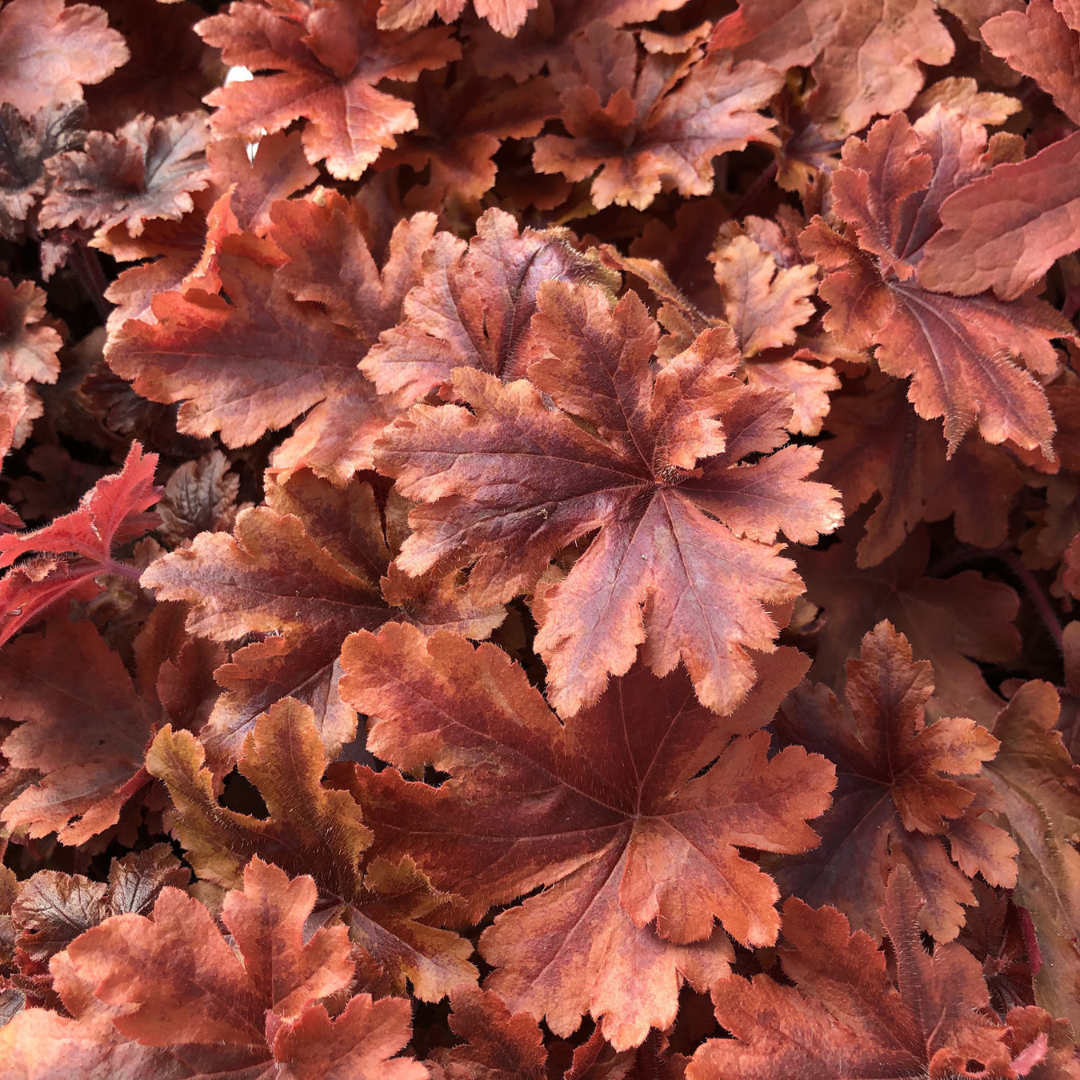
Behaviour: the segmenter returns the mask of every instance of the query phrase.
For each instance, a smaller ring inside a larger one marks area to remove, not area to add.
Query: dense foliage
[[[1069,0],[99,0],[0,0],[0,1080],[658,1080],[1080,1079],[1080,617],[1080,84],[1080,4]]]

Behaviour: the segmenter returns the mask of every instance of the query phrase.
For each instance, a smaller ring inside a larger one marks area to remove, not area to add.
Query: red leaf
[[[859,928],[879,933],[873,914],[884,899],[884,881],[893,865],[906,865],[927,897],[920,924],[939,940],[953,940],[964,920],[961,905],[976,901],[967,878],[979,872],[992,884],[1012,887],[1016,882],[1016,845],[1004,830],[979,817],[984,811],[1000,809],[980,775],[1000,746],[975,720],[945,717],[926,725],[923,708],[933,692],[931,665],[925,661],[912,662],[911,645],[885,620],[863,639],[860,658],[847,661],[846,712],[826,685],[805,683],[786,700],[779,728],[785,740],[825,754],[837,764],[839,778],[834,804],[821,823],[823,842],[818,852],[779,873],[784,884],[812,903],[834,903]],[[938,837],[950,836],[953,867]]]
[[[832,489],[802,479],[816,466],[818,450],[789,446],[752,464],[741,462],[747,454],[767,454],[786,443],[790,408],[783,393],[746,388],[731,377],[739,358],[729,329],[710,329],[653,377],[648,363],[659,333],[635,294],[628,293],[611,312],[606,294],[594,287],[544,283],[533,325],[538,345],[551,355],[530,365],[529,379],[504,386],[489,376],[459,367],[453,374],[454,392],[473,408],[417,406],[386,433],[377,456],[380,469],[397,478],[402,495],[427,502],[409,515],[414,532],[405,542],[397,563],[410,574],[474,563],[469,582],[484,597],[502,601],[533,587],[558,550],[600,528],[600,533],[564,580],[545,590],[538,604],[537,650],[548,661],[548,694],[558,711],[567,716],[598,699],[609,674],[628,671],[643,640],[645,659],[660,676],[685,661],[702,701],[723,713],[735,707],[752,684],[753,670],[747,649],[770,650],[777,630],[763,603],[781,603],[797,595],[800,585],[774,542],[781,529],[795,542],[811,542],[840,523]],[[562,412],[548,409],[538,391],[548,393]]]
[[[61,153],[50,159],[46,169],[54,185],[42,204],[40,220],[44,228],[62,228],[76,223],[85,228],[99,227],[103,232],[123,222],[132,237],[141,235],[146,219],[178,220],[195,206],[190,193],[204,189],[211,182],[204,152],[210,135],[205,113],[193,112],[161,121],[141,114],[114,134],[90,132],[84,150]]]
[[[309,872],[349,928],[349,937],[368,959],[370,983],[386,992],[404,992],[407,978],[420,1000],[437,1000],[458,984],[475,981],[477,971],[468,961],[472,946],[456,934],[430,925],[428,917],[447,908],[449,896],[435,892],[408,859],[394,865],[364,853],[372,841],[353,796],[321,782],[328,764],[310,708],[286,697],[260,718],[244,741],[238,771],[258,788],[270,815],[263,820],[220,806],[201,745],[190,733],[163,728],[146,756],[147,771],[166,782],[173,804],[172,825],[198,875],[225,889],[238,887],[245,860],[252,853],[273,861],[291,873]]]
[[[83,498],[78,509],[53,521],[50,525],[31,532],[0,535],[0,567],[10,567],[23,554],[38,553],[36,557],[11,568],[0,583],[0,645],[41,616],[50,607],[71,594],[96,593],[95,578],[104,573],[122,573],[131,577],[131,572],[112,558],[113,545],[128,543],[158,524],[158,515],[144,512],[160,499],[161,489],[152,486],[157,454],[144,455],[138,442],[132,444],[121,473],[103,478]]]
[[[739,711],[724,721],[696,702],[681,672],[660,680],[640,665],[610,686],[599,702],[563,726],[502,651],[441,632],[427,639],[412,627],[390,624],[376,637],[365,632],[351,636],[343,651],[343,695],[359,709],[379,717],[369,730],[368,747],[380,758],[410,771],[427,762],[453,778],[438,788],[357,767],[353,787],[378,835],[378,849],[395,858],[408,851],[434,882],[464,893],[470,920],[543,884],[548,889],[500,915],[482,937],[480,950],[497,971],[488,982],[513,1010],[526,1009],[563,1037],[575,1030],[584,1011],[603,1021],[603,1034],[618,1050],[638,1045],[652,1026],[667,1028],[675,1018],[677,988],[684,977],[700,989],[724,975],[733,956],[727,936],[713,927],[716,918],[735,939],[757,946],[773,943],[780,923],[772,906],[779,895],[772,883],[740,850],[804,851],[818,843],[806,820],[822,813],[832,786],[831,771],[821,758],[800,751],[767,758],[769,736],[759,731],[803,667],[796,653],[782,652],[762,660],[762,679]]]

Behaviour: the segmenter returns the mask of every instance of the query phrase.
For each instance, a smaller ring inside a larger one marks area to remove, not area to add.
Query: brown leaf
[[[336,790],[322,783],[327,762],[311,710],[293,699],[283,699],[259,719],[245,740],[238,768],[258,788],[269,813],[264,820],[223,808],[215,797],[211,773],[203,767],[204,749],[190,733],[162,729],[147,756],[147,769],[167,784],[175,808],[169,819],[199,877],[227,889],[238,887],[245,860],[252,853],[272,861],[292,874],[303,867],[314,879],[324,897],[340,911],[352,941],[364,950],[389,987],[403,993],[407,978],[421,1000],[437,1000],[458,984],[475,981],[476,969],[467,961],[472,945],[450,931],[433,928],[425,918],[447,904],[448,896],[434,892],[407,860],[395,866],[365,855],[372,833],[363,825],[360,808],[348,792]]]
[[[393,146],[396,135],[416,128],[417,116],[410,103],[375,88],[384,79],[414,81],[424,69],[439,68],[460,57],[460,47],[447,28],[434,28],[411,33],[376,29],[377,0],[329,0],[315,8],[302,4],[275,5],[276,10],[250,0],[231,3],[227,12],[204,19],[194,28],[208,44],[221,49],[224,62],[268,73],[215,90],[204,100],[217,108],[211,121],[218,137],[239,136],[250,141],[281,130],[299,117],[304,117],[303,145],[310,164],[325,160],[330,173],[338,179],[357,179],[385,147]]]
[[[575,1030],[584,1011],[601,1020],[604,1036],[619,1050],[641,1044],[651,1025],[665,1030],[674,1021],[678,986],[684,978],[700,989],[724,975],[733,956],[727,936],[714,927],[714,918],[737,940],[758,946],[774,942],[779,924],[774,885],[740,850],[804,851],[818,842],[807,822],[826,807],[833,776],[821,758],[801,752],[767,758],[768,735],[759,731],[804,666],[793,652],[762,659],[762,678],[740,710],[724,721],[696,702],[683,672],[659,679],[641,665],[610,685],[598,703],[563,726],[503,651],[442,632],[426,639],[416,628],[391,623],[376,636],[360,631],[343,648],[343,695],[359,709],[378,717],[369,730],[368,747],[378,757],[408,771],[428,763],[453,778],[438,788],[405,781],[397,771],[355,767],[351,784],[390,859],[408,851],[437,885],[463,892],[469,921],[544,884],[546,890],[501,914],[481,938],[481,952],[497,970],[487,982],[513,1011],[525,1009],[563,1038]]]
[[[885,620],[864,637],[859,658],[847,661],[846,711],[826,685],[805,683],[788,697],[778,727],[784,740],[824,754],[837,764],[838,784],[833,805],[821,822],[823,845],[812,855],[778,872],[784,886],[811,903],[833,903],[860,929],[881,935],[874,914],[884,900],[888,872],[896,865],[907,866],[928,900],[919,921],[939,942],[954,939],[964,921],[962,905],[976,902],[968,880],[979,871],[990,884],[1015,886],[1017,847],[1006,832],[978,816],[994,805],[977,779],[998,750],[999,742],[974,720],[944,717],[926,725],[923,707],[934,691],[929,662],[912,660],[911,645]],[[952,863],[940,840],[950,837]]]

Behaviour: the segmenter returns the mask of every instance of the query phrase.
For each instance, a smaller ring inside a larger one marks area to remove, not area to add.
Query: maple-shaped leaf
[[[718,1019],[734,1038],[709,1040],[697,1051],[687,1070],[688,1080],[786,1080],[794,1075],[807,1080],[888,1080],[912,1077],[1016,1076],[1005,1040],[1007,1030],[982,1014],[990,1000],[978,962],[960,944],[938,944],[931,955],[925,951],[919,936],[921,897],[916,882],[902,869],[892,874],[881,915],[896,961],[895,983],[886,972],[886,957],[870,936],[858,929],[852,933],[845,915],[831,907],[811,908],[795,897],[784,903],[784,943],[778,950],[784,972],[796,986],[783,986],[764,974],[747,981],[735,976],[712,989]]]
[[[101,8],[81,3],[65,6],[65,0],[11,0],[0,8],[0,101],[9,103],[26,117],[57,102],[82,101],[82,85],[98,83],[129,59],[129,52],[121,34],[109,28],[107,14]]]
[[[1042,448],[1049,457],[1054,425],[1043,390],[1035,378],[1014,362],[1021,358],[1030,370],[1043,375],[1056,371],[1058,359],[1049,339],[1076,333],[1070,323],[1048,305],[1029,296],[1006,303],[988,295],[961,297],[927,290],[922,271],[928,244],[938,232],[943,203],[956,192],[965,200],[977,188],[973,182],[989,170],[985,128],[937,106],[912,126],[901,112],[874,125],[864,142],[852,137],[845,145],[842,166],[833,173],[834,214],[849,226],[843,236],[818,219],[801,235],[803,250],[829,271],[818,293],[831,306],[823,325],[845,347],[859,349],[875,344],[877,362],[888,375],[911,379],[908,398],[923,419],[942,418],[950,455],[974,424],[989,443],[1011,439],[1024,449]]]
[[[161,491],[152,484],[158,455],[144,454],[138,442],[132,444],[121,472],[101,479],[82,499],[78,509],[37,530],[0,535],[0,567],[10,567],[0,583],[0,646],[66,596],[87,599],[99,591],[94,579],[105,573],[135,578],[138,572],[112,558],[112,547],[134,540],[158,524],[157,514],[145,512],[158,501]],[[13,566],[19,557],[33,553],[33,557]]]
[[[1016,901],[1032,913],[1042,965],[1035,973],[1036,1003],[1076,1025],[1080,1023],[1080,950],[1076,936],[1080,925],[1080,891],[1080,857],[1073,846],[1080,837],[1080,768],[1074,764],[1055,726],[1061,709],[1057,690],[1049,683],[1033,681],[1018,687],[1007,705],[988,727],[1001,744],[997,756],[986,768],[1000,800],[1012,834],[1019,847]]]
[[[182,866],[167,844],[159,844],[114,860],[110,866],[108,882],[95,882],[81,875],[70,875],[51,870],[42,870],[18,884],[11,912],[17,955],[24,964],[45,966],[51,957],[64,950],[85,931],[116,914],[147,914],[163,888],[169,886],[185,888],[190,880],[190,871]]]
[[[989,809],[1000,809],[981,775],[1000,743],[973,719],[943,717],[927,725],[923,708],[934,691],[930,662],[912,660],[911,645],[885,620],[863,638],[860,656],[847,662],[846,712],[828,686],[804,684],[787,698],[778,728],[784,740],[824,754],[837,764],[838,782],[834,804],[821,822],[822,847],[779,873],[782,885],[813,903],[834,903],[859,929],[880,932],[873,915],[884,900],[884,884],[889,870],[897,864],[908,867],[928,900],[921,916],[923,927],[939,940],[953,940],[964,920],[962,905],[976,901],[968,879],[978,872],[991,884],[1012,887],[1016,882],[1016,845],[1004,830],[979,816]],[[941,841],[949,838],[949,855]]]
[[[200,736],[215,767],[231,764],[257,717],[281,697],[292,696],[314,708],[322,740],[331,760],[356,731],[356,714],[338,695],[340,649],[347,635],[358,628],[374,629],[389,620],[405,618],[425,626],[443,625],[475,637],[486,637],[504,616],[500,605],[479,606],[450,580],[410,582],[386,577],[392,556],[371,485],[354,480],[341,490],[305,471],[268,490],[265,505],[242,512],[234,533],[203,533],[190,545],[156,561],[140,579],[160,599],[185,600],[191,604],[186,626],[192,633],[229,643],[252,634],[265,635],[234,653],[231,663],[218,671],[217,678],[226,689]]]
[[[1080,122],[1080,13],[1069,0],[1055,4],[1047,0],[1030,0],[1025,10],[1007,10],[984,22],[979,31],[990,51],[1007,62],[1013,69],[1032,78],[1043,90],[1052,96],[1056,105],[1074,122]]]
[[[29,826],[29,835],[37,838],[55,830],[61,843],[79,844],[116,822],[122,805],[147,779],[140,769],[157,715],[137,693],[119,655],[109,649],[92,622],[57,619],[49,623],[44,634],[25,634],[0,650],[0,686],[5,714],[20,724],[4,742],[2,751],[13,767],[39,770],[45,779],[26,789],[3,810],[3,821],[10,827]]]
[[[565,229],[520,230],[514,217],[493,207],[477,219],[475,236],[467,243],[447,232],[440,232],[424,256],[422,282],[404,298],[401,323],[385,331],[360,365],[382,394],[400,392],[409,403],[420,400],[432,390],[449,381],[454,367],[474,368],[507,381],[526,377],[529,363],[542,355],[531,319],[537,308],[538,291],[545,281],[587,282],[614,287],[617,278],[596,261],[573,248],[574,236]]]
[[[0,135],[6,143],[6,153],[0,160],[0,236],[16,242],[23,240],[27,220],[47,186],[44,167],[45,161],[54,155],[81,145],[85,135],[81,128],[86,115],[83,105],[70,103],[53,104],[24,118],[11,104],[0,102]]]
[[[412,1059],[394,1057],[409,1040],[411,1028],[408,1002],[390,998],[374,1002],[368,993],[352,997],[338,1016],[332,1017],[326,1006],[350,986],[354,968],[344,927],[320,927],[308,938],[303,927],[316,902],[316,887],[309,877],[288,878],[283,871],[256,858],[245,869],[243,887],[225,896],[221,917],[234,945],[223,936],[207,908],[177,888],[165,887],[157,898],[152,915],[118,914],[78,938],[53,968],[70,969],[65,984],[78,980],[111,1012],[112,1027],[124,1039],[145,1047],[164,1047],[184,1071],[143,1072],[137,1075],[243,1077],[276,1075],[314,1080],[339,1080],[360,1075],[389,1080],[423,1080],[427,1071]],[[93,1042],[83,1050],[90,1060],[71,1052],[77,1033],[66,1033],[45,1052],[78,1076],[93,1062]],[[26,1012],[20,1023],[34,1030]]]
[[[1008,584],[988,580],[976,570],[965,570],[945,578],[927,575],[930,542],[925,529],[917,529],[893,555],[872,567],[861,570],[857,564],[858,518],[842,532],[840,541],[824,551],[800,551],[798,566],[806,582],[808,599],[825,610],[825,620],[815,635],[816,657],[811,677],[839,690],[847,659],[858,653],[862,637],[882,620],[888,620],[910,641],[916,659],[931,661],[935,675],[935,695],[928,708],[931,716],[967,716],[988,723],[1001,708],[1002,699],[988,687],[977,663],[1008,665],[1018,655],[1022,639],[1013,623],[1019,608],[1019,597]]]
[[[921,64],[943,65],[951,59],[955,48],[949,32],[941,23],[933,0],[911,0],[905,3],[876,3],[859,0],[838,7],[829,0],[739,0],[739,9],[718,21],[709,49],[731,51],[737,60],[756,59],[778,69],[811,66],[816,86],[808,101],[812,114],[840,136],[863,129],[874,115],[907,109],[923,86],[924,76]]]
[[[162,403],[182,402],[177,425],[182,432],[204,437],[218,431],[226,447],[246,446],[306,413],[291,436],[275,453],[272,464],[286,471],[307,466],[344,484],[356,469],[370,467],[370,445],[401,406],[380,398],[356,367],[366,352],[366,341],[335,323],[323,309],[293,297],[287,279],[275,271],[287,260],[275,243],[245,235],[224,237],[217,253],[218,274],[225,296],[198,290],[159,293],[151,300],[155,323],[132,320],[111,336],[105,355],[113,371],[132,382],[136,393]]]
[[[952,514],[956,539],[985,548],[1002,546],[1008,535],[1010,509],[1024,482],[1016,462],[1005,448],[977,440],[964,440],[950,458],[938,426],[920,418],[908,402],[903,384],[891,380],[861,393],[848,393],[835,398],[824,425],[833,438],[825,442],[820,477],[842,490],[845,513],[850,514],[879,494],[857,549],[857,566],[864,569],[876,565],[894,553],[920,521],[934,522]]]
[[[351,940],[371,959],[370,982],[386,991],[403,992],[407,978],[421,1000],[436,1000],[461,983],[476,981],[476,969],[467,961],[472,945],[451,931],[431,927],[426,918],[448,904],[449,896],[435,892],[407,858],[395,864],[365,854],[373,838],[352,795],[321,782],[328,764],[311,709],[286,697],[260,718],[245,739],[238,765],[239,773],[257,787],[269,814],[264,820],[221,807],[200,744],[191,733],[163,728],[147,754],[146,768],[167,785],[174,807],[168,819],[198,876],[225,889],[239,887],[245,859],[253,852],[292,873],[308,872],[348,927]]]
[[[660,679],[641,665],[610,685],[599,702],[562,725],[518,666],[494,645],[474,646],[449,632],[425,637],[415,627],[389,623],[377,636],[361,631],[345,642],[342,695],[373,717],[366,746],[378,757],[408,771],[429,763],[452,778],[439,788],[355,766],[352,784],[383,852],[393,859],[409,853],[437,886],[462,893],[471,920],[542,885],[547,890],[499,915],[480,940],[481,953],[496,970],[488,982],[512,1011],[527,1010],[564,1038],[577,1028],[582,1012],[601,1019],[604,1036],[619,1050],[640,1044],[651,1026],[666,1028],[674,1021],[679,985],[684,978],[701,989],[724,975],[733,956],[727,933],[749,945],[772,944],[779,926],[776,886],[739,850],[804,851],[818,843],[807,822],[828,806],[833,772],[822,758],[797,750],[768,759],[769,734],[755,730],[767,722],[806,662],[792,650],[761,659],[761,679],[739,711],[725,721],[697,702],[683,671]]]
[[[733,65],[730,56],[718,53],[706,56],[698,46],[685,53],[650,52],[639,62],[636,36],[597,21],[573,41],[574,68],[563,77],[561,119],[570,136],[546,135],[536,140],[533,164],[538,173],[559,173],[572,182],[583,180],[600,170],[591,185],[592,204],[599,210],[613,203],[645,209],[666,185],[686,196],[710,194],[713,187],[713,157],[731,150],[743,150],[751,141],[774,144],[773,122],[757,112],[782,85],[779,73],[755,60]]]
[[[786,602],[802,590],[790,563],[778,557],[777,533],[808,544],[840,524],[833,489],[803,479],[817,464],[819,450],[785,446],[791,409],[786,393],[745,387],[732,376],[740,360],[729,328],[711,328],[654,376],[649,364],[659,333],[636,294],[627,293],[612,312],[601,288],[543,283],[533,324],[536,346],[550,354],[529,366],[529,378],[504,385],[483,372],[458,367],[452,374],[453,393],[472,407],[418,405],[386,432],[377,454],[379,470],[397,478],[401,494],[424,503],[409,515],[413,531],[396,562],[409,575],[473,564],[469,586],[486,599],[503,600],[532,588],[560,548],[600,530],[567,577],[538,596],[536,649],[548,664],[547,694],[563,716],[597,700],[609,675],[628,671],[644,641],[643,657],[659,676],[685,662],[702,702],[723,713],[737,705],[754,681],[748,649],[771,650],[777,629],[763,604]],[[540,394],[550,395],[559,411],[550,409]]]
[[[409,205],[438,211],[448,199],[473,202],[494,186],[497,168],[493,158],[505,138],[519,139],[538,134],[547,119],[559,113],[557,97],[550,79],[534,78],[517,85],[508,76],[498,80],[482,78],[458,64],[451,75],[445,71],[422,74],[411,96],[419,114],[417,130],[401,136],[393,149],[384,152],[378,164],[380,169],[406,163],[418,172],[430,167],[430,178],[426,184],[409,192]]]
[[[423,26],[437,15],[444,23],[452,23],[461,17],[466,5],[466,0],[381,0],[378,12],[378,27],[385,30],[415,30]],[[524,23],[530,12],[537,7],[538,0],[474,0],[474,6],[477,16],[486,20],[495,31],[506,37],[513,38]]]
[[[229,461],[221,451],[216,450],[202,458],[183,463],[173,472],[165,486],[163,498],[156,508],[163,521],[157,532],[168,545],[176,547],[204,532],[229,531],[233,528],[238,510],[236,499],[240,484],[240,475],[231,471]]]
[[[303,132],[304,149],[312,165],[325,159],[327,169],[338,179],[357,179],[385,147],[394,146],[394,136],[416,128],[417,116],[411,103],[375,88],[384,79],[412,81],[424,70],[441,67],[460,57],[460,47],[446,27],[411,32],[378,30],[376,23],[378,0],[248,0],[233,0],[227,12],[204,19],[194,27],[207,43],[222,50],[223,62],[261,72],[253,81],[237,82],[213,91],[204,101],[218,108],[211,120],[217,137],[239,136],[254,142],[263,134],[279,131],[300,117],[307,119]]]
[[[1058,257],[1080,248],[1080,234],[1073,220],[1080,202],[1080,188],[1076,179],[1080,150],[1080,136],[1075,133],[1047,147],[1027,161],[998,164],[991,173],[950,194],[938,208],[942,227],[926,244],[917,272],[919,283],[930,289],[968,296],[990,289],[1002,300],[1015,300],[1036,284]],[[1024,193],[1019,201],[1015,195],[1018,190]]]
[[[15,383],[55,383],[59,375],[60,365],[57,354],[64,340],[53,322],[46,314],[46,293],[31,281],[20,282],[17,286],[7,278],[0,276],[0,386],[7,387]]]
[[[124,222],[131,237],[141,235],[146,220],[159,218],[177,220],[195,207],[190,193],[204,189],[210,182],[205,152],[210,133],[206,113],[194,112],[160,121],[142,114],[123,126],[116,134],[90,132],[84,149],[59,154],[49,160],[46,167],[53,186],[41,206],[40,219],[43,228],[61,228],[77,224],[84,228],[98,227],[104,231]]]

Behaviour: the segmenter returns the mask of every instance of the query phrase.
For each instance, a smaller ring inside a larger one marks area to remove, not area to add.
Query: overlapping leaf
[[[178,889],[166,886],[157,898],[152,917],[123,913],[86,932],[53,961],[53,972],[73,1021],[39,1009],[24,1012],[0,1034],[0,1049],[16,1066],[29,1067],[28,1048],[37,1041],[36,1067],[75,1077],[101,1075],[103,1069],[168,1078],[212,1075],[238,1078],[269,1074],[325,1080],[361,1075],[388,1080],[423,1080],[427,1071],[414,1060],[395,1057],[410,1039],[409,1003],[393,997],[374,1002],[369,994],[356,994],[335,1017],[327,1008],[351,984],[354,968],[344,927],[319,928],[308,938],[303,927],[316,902],[316,887],[308,876],[290,880],[282,871],[255,858],[245,869],[243,887],[225,897],[221,916],[237,951],[221,934],[207,908]]]
[[[306,872],[314,878],[326,904],[337,911],[366,959],[364,969],[369,986],[403,993],[407,979],[420,999],[434,1001],[462,982],[475,982],[476,970],[467,960],[472,946],[452,932],[433,927],[426,917],[447,906],[448,896],[434,892],[408,859],[393,863],[365,854],[373,838],[352,795],[321,782],[328,763],[310,708],[292,699],[283,699],[258,720],[244,742],[238,769],[259,791],[269,814],[264,820],[220,806],[201,744],[187,732],[162,729],[147,756],[146,769],[167,784],[174,808],[170,822],[198,876],[225,889],[238,888],[246,860],[254,853],[292,873]]]
[[[112,335],[106,354],[113,371],[133,381],[136,392],[157,402],[181,402],[179,429],[202,437],[218,431],[227,446],[244,446],[306,414],[272,459],[272,465],[284,474],[307,466],[343,485],[357,469],[370,467],[372,442],[403,405],[392,397],[380,397],[357,368],[379,331],[395,322],[401,300],[418,275],[420,255],[431,238],[434,222],[426,214],[398,224],[384,268],[376,267],[359,222],[343,199],[331,199],[327,208],[308,201],[281,204],[272,240],[243,235],[224,237],[215,258],[225,297],[196,289],[157,294],[151,303],[156,322],[130,321]]]
[[[1046,1035],[1024,1063],[1010,1044],[1008,1028],[992,1024],[982,1012],[990,1001],[978,962],[959,944],[938,945],[927,955],[919,936],[921,898],[913,879],[902,870],[893,874],[881,914],[897,964],[894,980],[886,974],[886,958],[869,935],[857,930],[853,934],[844,915],[829,906],[813,909],[794,897],[784,905],[784,944],[779,951],[784,971],[796,987],[782,985],[763,974],[748,983],[736,976],[713,989],[717,1017],[735,1038],[708,1041],[695,1055],[687,1071],[688,1080],[718,1080],[735,1076],[743,1080],[781,1080],[797,1074],[807,1080],[882,1080],[920,1075],[932,1077],[1015,1076],[1013,1061],[1024,1071],[1046,1057]],[[1016,1010],[1017,1035],[1028,1033],[1025,1010]],[[1032,1045],[1040,1037],[1031,1031]]]
[[[269,490],[265,504],[240,514],[234,535],[205,532],[190,545],[154,563],[141,579],[159,598],[190,601],[189,631],[224,643],[255,634],[261,638],[242,647],[216,676],[227,691],[218,702],[201,737],[216,768],[233,761],[257,717],[279,699],[289,695],[313,707],[323,743],[331,757],[354,736],[356,712],[338,698],[339,652],[347,635],[358,628],[375,629],[388,620],[406,618],[426,627],[445,626],[476,637],[486,637],[503,616],[500,606],[478,607],[451,577],[412,581],[397,572],[387,577],[391,555],[371,486],[355,480],[341,490],[304,472]]]
[[[1015,885],[1017,847],[1007,833],[981,815],[1001,808],[982,772],[999,748],[999,741],[972,719],[944,717],[926,725],[923,708],[933,692],[931,664],[912,660],[910,644],[885,621],[864,637],[859,658],[847,661],[846,712],[828,686],[804,684],[785,702],[780,730],[785,740],[827,755],[838,767],[838,784],[834,804],[821,823],[823,841],[820,849],[780,872],[782,884],[811,903],[834,903],[858,929],[880,932],[873,916],[884,900],[884,883],[892,866],[903,865],[911,872],[927,900],[920,924],[938,940],[953,940],[964,921],[962,906],[976,901],[968,879],[979,873],[993,885]],[[940,837],[948,836],[950,848],[947,854]]]
[[[842,168],[834,173],[835,217],[848,225],[843,236],[819,220],[802,233],[803,249],[829,272],[819,291],[830,306],[823,325],[842,345],[855,349],[876,345],[875,355],[882,370],[896,377],[910,377],[909,399],[923,419],[943,418],[950,455],[966,432],[977,423],[980,434],[992,444],[1010,439],[1025,449],[1041,448],[1049,456],[1054,425],[1042,388],[1032,374],[1054,373],[1058,362],[1050,339],[1074,335],[1073,327],[1049,306],[1028,296],[1005,303],[990,295],[960,296],[927,290],[923,259],[938,232],[943,205],[953,194],[966,201],[990,166],[985,130],[978,124],[938,106],[912,126],[901,113],[874,125],[864,142],[852,138],[845,146]],[[1017,365],[1021,358],[1030,372]]]
[[[367,743],[374,754],[408,771],[429,763],[452,778],[438,788],[406,781],[395,771],[357,768],[352,783],[382,850],[395,859],[408,852],[437,885],[463,893],[470,920],[543,884],[548,889],[502,914],[481,938],[481,953],[497,969],[488,982],[513,1011],[525,1009],[565,1037],[577,1028],[582,1012],[602,1020],[603,1035],[619,1050],[642,1043],[651,1025],[664,1029],[674,1021],[678,988],[684,978],[701,990],[725,974],[733,955],[726,933],[753,946],[772,943],[779,927],[776,886],[739,850],[804,851],[818,842],[807,823],[828,805],[833,773],[823,759],[796,749],[768,759],[769,735],[759,731],[804,667],[797,654],[783,652],[761,660],[760,682],[740,710],[724,721],[696,702],[684,673],[659,679],[641,665],[610,686],[597,704],[562,725],[502,651],[441,632],[427,639],[415,628],[392,623],[375,636],[361,631],[345,644],[342,692],[359,710],[378,716]]]
[[[776,628],[764,605],[793,599],[801,586],[775,542],[781,530],[795,542],[811,542],[840,523],[832,489],[802,479],[816,466],[819,452],[807,447],[783,447],[791,408],[782,392],[747,388],[731,377],[740,360],[729,330],[710,329],[654,376],[648,366],[659,332],[635,294],[628,293],[611,312],[605,293],[593,287],[547,283],[541,289],[533,329],[539,346],[551,354],[530,365],[529,378],[504,386],[484,373],[458,368],[453,373],[454,393],[473,408],[417,406],[385,434],[378,453],[378,468],[397,478],[402,495],[425,502],[409,516],[414,530],[396,561],[410,575],[473,563],[469,584],[485,597],[501,601],[532,588],[560,548],[601,530],[567,576],[538,597],[538,650],[548,664],[547,694],[561,714],[570,715],[598,698],[609,675],[626,673],[644,641],[643,657],[659,676],[685,662],[702,702],[723,713],[735,707],[753,683],[753,668],[747,649],[772,649]],[[560,411],[548,409],[539,391],[549,394]]]

